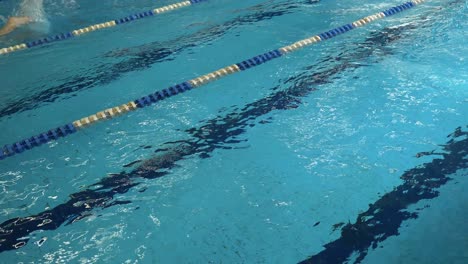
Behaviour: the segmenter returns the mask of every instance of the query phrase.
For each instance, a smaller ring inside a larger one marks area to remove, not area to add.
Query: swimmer
[[[32,21],[30,17],[25,16],[23,17],[10,17],[6,23],[1,29],[0,27],[0,36],[5,35],[13,31],[18,27],[29,23]]]
[[[13,12],[12,16],[8,18],[7,22],[0,29],[0,36],[5,35],[10,33],[19,27],[27,24],[31,24],[31,29],[37,31],[41,31],[43,32],[48,30],[48,22],[44,11],[43,0],[23,0]]]

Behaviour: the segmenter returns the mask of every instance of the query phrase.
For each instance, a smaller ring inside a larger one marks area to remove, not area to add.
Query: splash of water
[[[30,17],[33,23],[28,25],[29,28],[35,31],[47,33],[50,28],[50,23],[48,19],[44,10],[44,0],[22,0],[17,9],[13,13],[14,16],[25,16]]]

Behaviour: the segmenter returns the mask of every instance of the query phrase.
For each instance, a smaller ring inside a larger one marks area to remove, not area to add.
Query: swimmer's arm
[[[15,24],[10,21],[12,20],[8,20],[6,24],[0,29],[0,36],[5,35],[13,31],[16,27],[16,25]]]
[[[0,36],[5,35],[11,32],[17,28],[17,27],[27,23],[31,22],[31,19],[28,17],[10,17],[7,22],[0,30]]]

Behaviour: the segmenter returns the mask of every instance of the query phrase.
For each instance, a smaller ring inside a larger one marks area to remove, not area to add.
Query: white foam
[[[47,21],[45,11],[44,12],[43,0],[22,0],[22,1],[19,5],[18,9],[14,13],[15,16],[27,16],[31,18],[34,22],[40,22]]]
[[[50,23],[47,18],[46,14],[44,10],[43,0],[22,0],[17,10],[14,12],[14,16],[26,16],[30,17],[33,22],[27,25],[28,28],[32,30],[44,33],[48,33],[50,28]]]

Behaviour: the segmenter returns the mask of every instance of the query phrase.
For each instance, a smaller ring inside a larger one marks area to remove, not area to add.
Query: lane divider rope
[[[208,0],[188,0],[186,1],[180,2],[173,4],[167,5],[159,8],[130,15],[122,18],[109,21],[74,30],[69,32],[62,33],[52,36],[47,37],[37,40],[19,44],[3,48],[0,48],[0,55],[6,54],[25,49],[44,45],[50,43],[65,40],[85,34],[91,32],[127,23],[148,17],[156,15],[177,9],[199,3]]]
[[[145,107],[177,94],[199,87],[222,77],[257,66],[309,45],[338,36],[351,30],[365,25],[373,21],[396,14],[424,2],[424,0],[413,0],[403,4],[363,18],[353,22],[299,41],[287,46],[279,48],[243,61],[217,70],[207,74],[170,87],[118,106],[106,109],[95,114],[80,119],[73,122],[12,144],[6,145],[0,150],[0,160],[14,155],[41,145],[58,138],[67,136],[87,127],[92,124],[102,120],[111,119],[115,117],[137,109]]]

